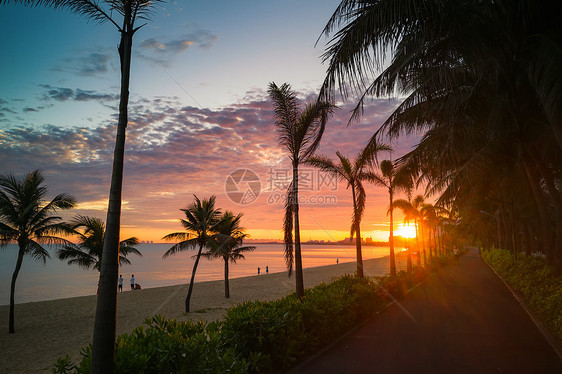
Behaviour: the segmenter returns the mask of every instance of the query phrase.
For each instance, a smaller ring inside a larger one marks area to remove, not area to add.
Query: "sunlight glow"
[[[407,225],[403,224],[399,226],[395,232],[395,236],[400,236],[404,238],[414,238],[416,237],[416,233],[415,226],[413,225]]]

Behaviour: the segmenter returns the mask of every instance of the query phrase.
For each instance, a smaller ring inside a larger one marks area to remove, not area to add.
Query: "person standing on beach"
[[[268,275],[269,271],[268,266],[266,266],[266,272]]]
[[[123,284],[123,279],[121,274],[118,280],[118,291],[121,292],[122,292]]]
[[[130,280],[131,290],[134,290],[135,288],[135,281],[134,274],[133,274]]]
[[[259,266],[257,269],[258,276],[259,274],[260,276],[260,270],[261,270]]]

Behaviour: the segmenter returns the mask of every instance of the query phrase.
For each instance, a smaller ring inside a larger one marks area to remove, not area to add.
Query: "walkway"
[[[474,250],[460,258],[460,264],[447,266],[410,293],[401,303],[407,313],[395,304],[328,350],[290,372],[291,374],[374,373],[562,373],[562,362],[523,309],[502,282],[480,258]]]

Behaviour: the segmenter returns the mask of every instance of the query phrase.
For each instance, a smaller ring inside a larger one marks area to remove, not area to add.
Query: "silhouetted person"
[[[266,266],[266,273],[270,272],[269,271],[268,266]]]
[[[123,279],[121,274],[118,280],[118,291],[122,292],[123,284]]]
[[[257,270],[258,275],[260,275],[260,271],[261,271],[260,267],[258,267]]]
[[[135,288],[135,281],[134,274],[133,274],[130,280],[131,291],[132,290],[136,289]]]

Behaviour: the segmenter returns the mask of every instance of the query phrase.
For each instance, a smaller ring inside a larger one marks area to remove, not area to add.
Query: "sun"
[[[409,225],[401,224],[396,230],[394,235],[396,236],[400,236],[404,238],[414,238],[416,237],[416,233],[415,226],[413,225]]]

